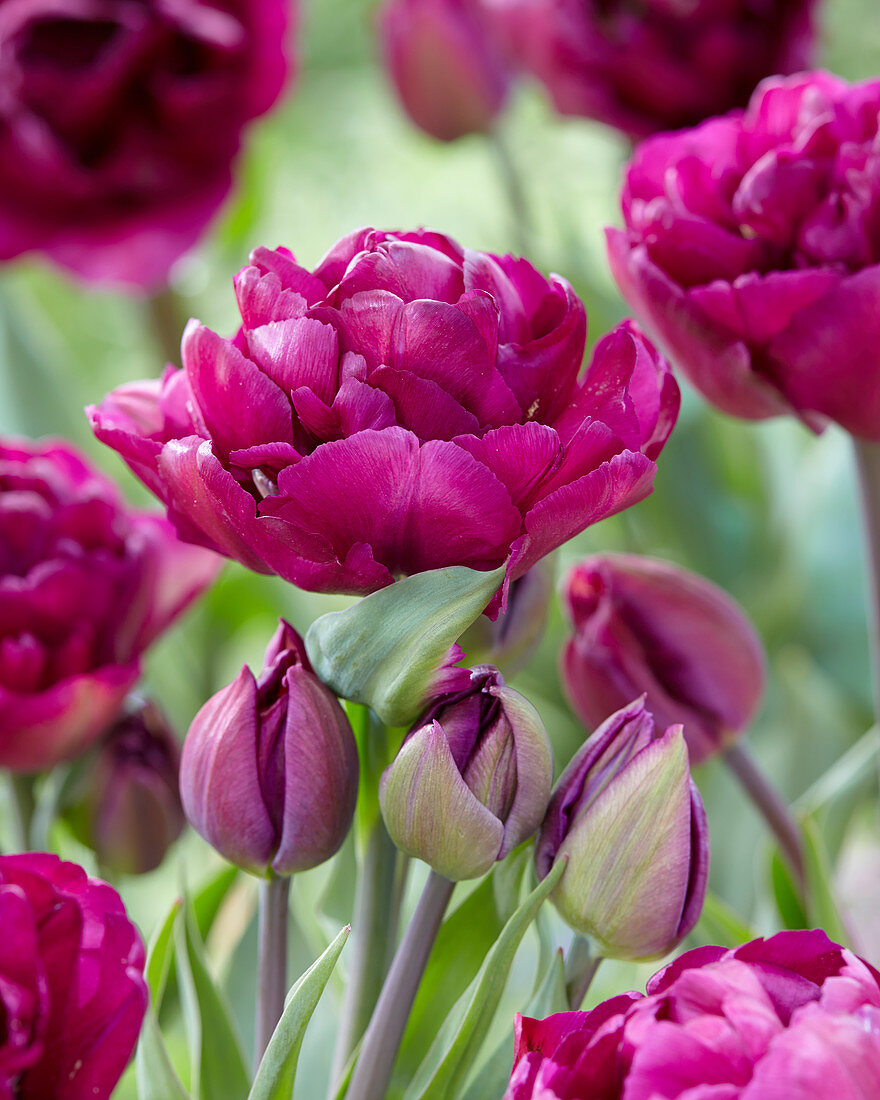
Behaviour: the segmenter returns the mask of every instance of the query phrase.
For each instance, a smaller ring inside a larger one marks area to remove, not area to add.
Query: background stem
[[[590,947],[590,942],[585,936],[577,935],[572,942],[565,964],[566,990],[569,1007],[572,1011],[580,1010],[593,979],[602,961],[602,956],[592,954]]]
[[[352,934],[349,952],[350,966],[339,1024],[330,1078],[331,1089],[338,1086],[352,1052],[366,1030],[379,996],[396,939],[398,914],[395,910],[395,880],[397,876],[397,852],[388,835],[381,817],[377,817],[370,828],[359,870],[352,921]]]
[[[802,893],[805,889],[803,846],[800,832],[787,803],[759,769],[753,757],[741,743],[737,743],[725,752],[725,760],[776,838],[785,857],[795,874]]]
[[[864,532],[866,565],[867,609],[873,696],[875,717],[880,721],[880,445],[854,438],[854,450],[859,483]]]
[[[396,1056],[424,970],[454,888],[454,883],[431,871],[415,912],[393,961],[365,1036],[360,1054],[345,1100],[384,1100]]]
[[[259,1064],[283,1011],[288,986],[287,979],[288,911],[290,878],[284,876],[274,876],[260,884],[258,928],[258,962],[254,1060],[255,1071]]]
[[[162,368],[169,362],[179,366],[181,337],[185,321],[184,314],[180,298],[171,288],[166,286],[147,299],[146,304],[150,326],[153,332],[155,342],[162,357]]]
[[[35,775],[9,772],[9,779],[11,797],[10,801],[14,825],[14,842],[18,851],[30,851],[33,847],[32,839],[33,821],[36,808]]]
[[[533,234],[533,223],[521,177],[507,144],[497,126],[486,136],[494,155],[503,187],[506,195],[513,228],[512,237],[516,251],[521,255],[531,257]]]

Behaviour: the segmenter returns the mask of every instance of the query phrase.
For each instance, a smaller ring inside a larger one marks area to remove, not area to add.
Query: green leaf
[[[192,1091],[201,1100],[239,1100],[248,1094],[250,1083],[241,1048],[226,1000],[209,973],[191,904],[184,904],[184,919],[177,924],[175,937],[177,973],[192,1062]]]
[[[144,1021],[138,1043],[135,1059],[135,1070],[139,1100],[191,1100],[190,1095],[183,1086],[172,1065],[153,1009],[149,1007]]]
[[[800,896],[800,892],[788,863],[782,856],[778,848],[774,847],[771,853],[770,864],[770,883],[774,899],[783,927],[792,930],[805,929],[811,926]]]
[[[240,875],[240,871],[236,866],[228,865],[221,868],[204,882],[192,896],[192,905],[198,931],[203,941],[207,938],[219,911],[230,890]]]
[[[531,893],[508,921],[486,958],[477,976],[441,1029],[404,1096],[404,1100],[452,1100],[475,1061],[498,1006],[519,944],[547,896],[551,893],[564,871],[565,862],[561,860]]]
[[[182,906],[182,901],[179,897],[173,903],[168,913],[153,935],[149,945],[145,976],[149,987],[151,1003],[157,1014],[162,1002],[166,982],[174,954],[174,931]]]
[[[330,977],[350,932],[350,926],[343,928],[320,958],[304,973],[290,991],[284,1012],[273,1034],[259,1067],[249,1100],[291,1100],[299,1054],[306,1028]]]
[[[822,928],[831,939],[846,946],[851,942],[851,937],[833,896],[832,870],[829,857],[818,824],[811,815],[802,819],[802,834],[804,841],[804,856],[807,891],[807,904],[810,926]]]
[[[488,573],[457,566],[412,575],[368,596],[343,611],[331,612],[316,620],[308,630],[305,641],[308,656],[318,676],[342,698],[367,705],[389,726],[404,726],[413,720],[422,708],[436,670],[457,638],[481,613],[504,579],[504,566]]]
[[[756,934],[736,913],[711,891],[707,891],[702,913],[696,928],[696,934],[706,943],[732,948],[754,939]]]
[[[471,1080],[463,1096],[463,1100],[484,1100],[488,1097],[499,1097],[504,1094],[510,1075],[514,1051],[512,1027],[510,1032],[496,1048]],[[555,1013],[568,1011],[569,1007],[567,999],[564,958],[562,950],[558,948],[552,955],[535,992],[523,1010],[523,1015],[539,1019]]]

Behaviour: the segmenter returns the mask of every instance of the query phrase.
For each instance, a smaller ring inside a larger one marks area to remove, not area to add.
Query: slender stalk
[[[758,767],[753,757],[741,743],[737,743],[727,750],[725,757],[727,763],[776,838],[785,857],[795,874],[802,893],[805,888],[803,845],[799,829],[786,802]]]
[[[572,942],[565,965],[566,991],[569,1007],[573,1011],[579,1011],[602,960],[602,956],[591,953],[589,940],[585,936],[577,935]]]
[[[181,336],[184,324],[184,318],[180,298],[171,288],[166,286],[146,300],[146,307],[154,338],[163,360],[163,366],[168,362],[179,364]]]
[[[276,1026],[283,1012],[288,985],[287,977],[288,912],[290,879],[285,876],[274,876],[260,883],[258,926],[258,962],[254,1060],[255,1071],[260,1063]]]
[[[855,457],[858,474],[865,540],[868,623],[870,646],[872,682],[875,718],[880,722],[880,445],[854,438]]]
[[[396,937],[397,917],[394,903],[397,872],[397,852],[388,835],[381,817],[376,816],[367,837],[356,889],[351,941],[349,952],[350,967],[340,1019],[330,1078],[332,1096],[340,1082],[352,1052],[366,1030],[381,990]]]
[[[30,851],[33,847],[32,838],[34,814],[36,809],[35,776],[30,774],[23,774],[12,772],[9,777],[11,796],[10,802],[14,825],[14,842],[18,851]]]
[[[533,238],[533,221],[520,174],[507,144],[497,126],[489,134],[487,139],[494,154],[500,177],[507,199],[513,225],[513,239],[516,250],[521,256],[531,255]]]
[[[431,872],[415,912],[393,961],[362,1044],[361,1050],[345,1100],[383,1100],[386,1094],[396,1056],[421,979],[455,884],[436,873]]]

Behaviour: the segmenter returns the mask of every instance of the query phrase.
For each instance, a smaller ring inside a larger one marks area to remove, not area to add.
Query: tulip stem
[[[145,300],[150,326],[153,332],[155,342],[162,358],[162,366],[169,362],[179,364],[181,338],[184,321],[180,298],[170,287],[166,286]]]
[[[12,772],[9,776],[11,795],[11,803],[14,825],[14,841],[18,851],[31,851],[33,846],[32,839],[33,821],[36,809],[35,776]]]
[[[868,619],[870,644],[873,695],[875,716],[880,723],[880,445],[857,439],[853,439],[859,483],[865,542]]]
[[[495,126],[487,136],[494,155],[503,187],[506,194],[513,224],[513,238],[516,250],[523,256],[529,255],[532,247],[532,220],[521,177],[511,152],[499,128]]]
[[[416,994],[455,884],[432,871],[429,876],[415,912],[392,963],[364,1038],[361,1050],[345,1100],[382,1100],[386,1097],[394,1063]]]
[[[752,756],[740,742],[725,751],[725,760],[734,774],[776,838],[785,857],[794,872],[803,895],[806,887],[803,846],[800,831],[788,805],[762,772]]]
[[[585,936],[577,935],[572,942],[565,965],[566,991],[569,1007],[573,1011],[580,1010],[595,975],[602,961],[602,956],[592,953],[589,940]]]
[[[346,984],[345,997],[340,1018],[330,1079],[332,1096],[340,1083],[351,1055],[366,1029],[380,993],[396,938],[398,915],[393,904],[396,893],[397,865],[397,850],[391,842],[381,817],[376,816],[367,836],[357,884],[352,922],[351,967]]]
[[[258,927],[258,961],[254,1062],[255,1072],[259,1065],[282,1013],[288,987],[287,970],[289,876],[274,876],[260,883]]]

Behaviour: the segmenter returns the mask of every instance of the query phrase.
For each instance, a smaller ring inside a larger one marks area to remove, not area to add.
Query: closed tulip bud
[[[408,734],[398,754],[381,778],[379,797],[383,816],[392,840],[402,850],[427,862],[437,873],[453,881],[481,876],[540,826],[548,802],[552,779],[552,755],[546,731],[534,707],[522,696],[506,686],[500,672],[488,665],[473,668],[469,689],[439,698]]]
[[[546,558],[531,568],[527,573],[510,584],[506,608],[493,623],[486,615],[481,615],[458,640],[470,662],[477,664],[490,663],[501,668],[506,675],[512,676],[527,665],[545,633],[549,605],[553,590],[553,558]]]
[[[163,714],[152,702],[145,702],[123,717],[111,728],[92,757],[87,762],[72,803],[65,811],[65,816],[80,839],[94,850],[102,867],[113,873],[141,874],[151,871],[160,865],[168,849],[181,833],[185,823],[179,792],[180,750]]]
[[[184,744],[181,767],[181,793],[185,815],[197,831],[228,860],[253,873],[287,875],[313,867],[330,858],[342,844],[353,819],[358,783],[358,755],[351,727],[335,696],[314,676],[300,636],[283,619],[267,650],[259,679],[245,666],[235,681],[215,694],[196,715]]]
[[[538,876],[544,879],[557,859],[568,856],[568,864],[551,898],[568,925],[593,939],[598,953],[610,958],[649,959],[665,955],[692,929],[699,917],[706,892],[709,858],[708,829],[701,797],[691,779],[681,726],[673,726],[660,736],[642,697],[608,718],[585,743],[562,774],[553,794],[535,851]]]
[[[563,651],[561,670],[566,692],[576,713],[587,728],[595,728],[607,715],[643,693],[659,727],[682,723],[692,765],[728,748],[748,726],[760,702],[766,677],[762,644],[741,608],[724,591],[702,578],[665,561],[633,555],[611,554],[588,558],[573,569],[564,583],[563,596],[575,633]]]
[[[509,71],[490,32],[479,0],[388,0],[380,14],[379,31],[385,63],[404,107],[414,123],[430,135],[442,141],[452,141],[466,134],[487,132],[506,101],[510,82]]]

